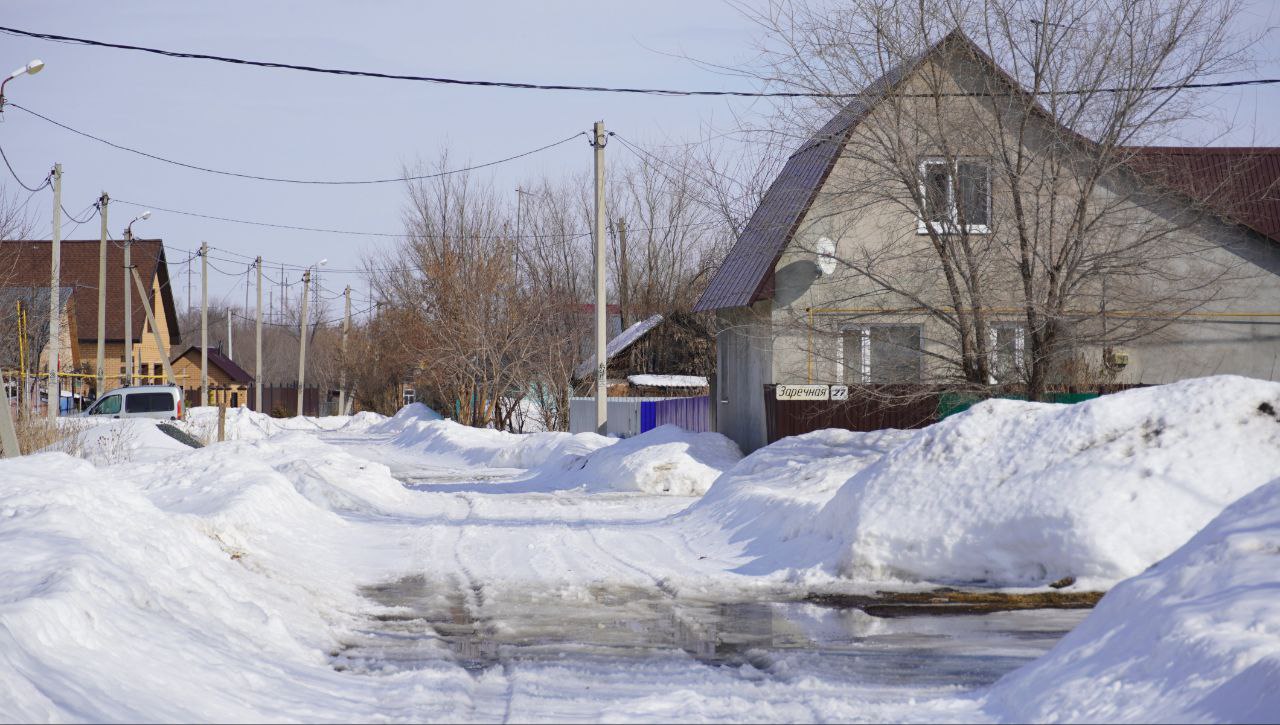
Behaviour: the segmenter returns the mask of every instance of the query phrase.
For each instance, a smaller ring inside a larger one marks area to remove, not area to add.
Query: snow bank
[[[331,432],[336,431],[355,433],[366,432],[388,421],[386,417],[375,413],[364,411],[351,416],[325,416],[319,417],[301,416],[290,418],[276,418],[241,407],[227,409],[224,429],[226,440],[259,440],[287,431]],[[181,423],[187,431],[198,438],[210,441],[216,440],[218,416],[218,408],[213,406],[201,406],[188,409],[185,418]]]
[[[55,444],[45,450],[68,453],[85,459],[100,466],[162,459],[191,451],[190,447],[159,430],[156,426],[163,421],[148,419],[112,419],[102,420],[66,418],[59,420],[65,431],[69,428],[75,430],[72,439]]]
[[[733,466],[741,457],[741,452],[732,441],[717,433],[691,433],[673,425],[664,425],[633,437],[620,440],[585,457],[577,468],[566,475],[555,472],[540,472],[540,477],[547,477],[581,485],[591,491],[630,491],[700,497],[722,473]]]
[[[375,706],[358,691],[367,686],[332,670],[326,655],[369,605],[355,594],[359,584],[385,578],[403,557],[389,556],[403,535],[394,525],[378,530],[335,515],[335,511],[362,513],[361,520],[384,513],[421,513],[422,502],[393,479],[384,466],[359,459],[304,433],[288,432],[270,439],[191,449],[182,457],[104,468],[56,452],[0,461],[0,578],[6,583],[0,598],[0,719],[19,721],[258,721],[262,719],[367,719]]]
[[[1136,574],[1176,549],[1232,502],[1274,477],[1280,466],[1280,384],[1223,376],[1124,392],[1069,406],[992,399],[921,431],[872,437],[828,432],[782,441],[753,454],[724,476],[689,516],[692,525],[721,524],[758,556],[757,571],[819,567],[830,573],[859,580],[958,582],[1005,586],[1036,586],[1075,576],[1079,587],[1105,587]],[[769,473],[785,464],[785,475]]]
[[[1280,714],[1280,530],[1280,478],[1231,505],[1185,545],[1146,572],[1113,588],[1089,617],[1040,660],[1004,678],[993,688],[987,706],[1001,718],[1017,722],[1274,722]]]
[[[414,413],[405,415],[406,408],[385,423],[371,428],[370,433],[391,435],[390,444],[430,456],[446,463],[468,467],[531,468],[573,460],[612,443],[611,439],[591,433],[572,434],[559,432],[520,434],[461,425],[453,421],[419,416]]]
[[[634,437],[619,440],[592,433],[543,432],[518,434],[466,426],[447,420],[432,419],[406,409],[369,432],[391,435],[390,444],[424,455],[442,465],[512,470],[515,479],[492,484],[512,491],[529,492],[582,488],[593,492],[626,491],[692,496],[703,494],[715,479],[742,456],[736,445],[717,433],[692,433],[673,426],[663,426]],[[523,469],[528,473],[521,477],[513,469]]]
[[[703,536],[727,537],[747,544],[743,553],[755,559],[742,573],[762,573],[782,569],[804,569],[819,565],[836,554],[830,543],[807,535],[816,516],[851,475],[872,464],[915,433],[892,430],[865,433],[829,428],[784,439],[749,454],[717,480],[704,497],[680,518],[689,526]]]

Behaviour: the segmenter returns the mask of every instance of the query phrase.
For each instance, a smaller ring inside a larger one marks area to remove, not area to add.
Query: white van
[[[168,420],[179,420],[183,417],[182,392],[179,387],[172,385],[150,385],[144,386],[123,387],[110,391],[99,398],[82,416],[87,417],[135,418],[150,418]]]

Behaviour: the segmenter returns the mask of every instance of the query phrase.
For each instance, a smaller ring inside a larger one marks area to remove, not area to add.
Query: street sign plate
[[[794,385],[780,384],[775,387],[775,399],[780,400],[797,400],[808,401],[829,400],[830,386],[823,384]]]

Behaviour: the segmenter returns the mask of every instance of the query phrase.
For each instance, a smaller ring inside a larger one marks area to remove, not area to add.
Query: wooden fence
[[[292,417],[298,415],[297,406],[298,385],[294,384],[262,385],[262,412],[271,415],[280,415],[284,417]],[[317,386],[307,386],[304,390],[303,415],[316,416],[333,414],[335,406],[330,399],[330,392]],[[245,399],[239,403],[255,411],[255,393],[256,383],[250,383],[243,394]],[[185,389],[185,405],[189,407],[200,404],[200,387]],[[215,393],[226,389],[221,387],[210,385],[210,392]]]

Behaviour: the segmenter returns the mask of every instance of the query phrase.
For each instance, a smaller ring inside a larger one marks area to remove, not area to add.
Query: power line
[[[248,66],[290,70],[333,75],[422,82],[437,84],[534,90],[574,91],[695,97],[717,96],[775,98],[851,98],[861,96],[863,92],[838,93],[818,91],[769,91],[691,90],[514,82],[506,81],[475,80],[334,68],[247,59],[199,53],[169,50],[32,31],[0,26],[0,32],[38,39],[112,49],[137,51],[175,58],[205,60]],[[1261,78],[1248,80],[1142,86],[1123,86],[1059,91],[1058,95],[1074,95],[1125,92],[1140,90],[1157,91],[1251,86],[1280,84],[1280,79]],[[965,96],[992,96],[997,94],[978,92],[955,92],[939,94],[900,94],[908,97]]]
[[[369,232],[309,227],[232,218],[180,210],[135,202],[116,198],[111,198],[112,203],[119,203],[177,214],[226,222],[282,229],[346,235],[351,236],[368,236],[398,238],[406,235],[400,233]]]
[[[171,159],[155,154],[120,144],[72,127],[16,103],[6,102],[7,106],[15,108],[75,134],[120,150],[165,163],[201,172],[260,181],[309,185],[370,185],[432,179],[482,169],[516,160],[559,146],[588,133],[583,131],[554,142],[508,157],[468,167],[427,174],[363,180],[322,180],[267,176],[216,169]]]
[[[51,184],[52,172],[46,176],[42,183],[36,187],[32,187],[23,182],[20,177],[16,174],[5,153],[2,146],[0,146],[0,158],[2,158],[10,174],[18,184],[28,191],[34,193],[43,189]]]

